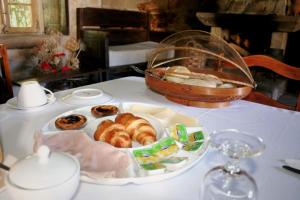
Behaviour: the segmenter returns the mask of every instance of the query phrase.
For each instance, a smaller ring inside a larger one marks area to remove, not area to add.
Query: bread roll
[[[189,69],[183,66],[174,66],[169,68],[168,68],[165,73],[165,78],[167,79],[171,77],[175,78],[178,77],[176,78],[181,78],[185,79],[191,77],[188,74],[192,73],[191,72]],[[180,74],[181,73],[183,74]]]
[[[217,87],[217,83],[214,81],[205,80],[199,79],[187,79],[185,80],[184,80],[183,84],[198,86],[204,87],[215,88]]]
[[[209,74],[200,73],[192,72],[187,68],[183,66],[175,66],[171,67],[166,70],[164,78],[168,81],[182,84],[198,86],[204,87],[215,88],[219,85],[223,84],[223,83],[217,76]]]

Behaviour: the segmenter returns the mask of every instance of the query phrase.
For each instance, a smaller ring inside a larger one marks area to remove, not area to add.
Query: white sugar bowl
[[[27,200],[52,200],[56,199],[63,200],[71,199],[75,193],[78,187],[80,179],[80,165],[77,159],[69,154],[56,152],[51,152],[47,146],[41,146],[36,154],[29,156],[24,159],[19,161],[13,166],[11,168],[6,178],[6,188],[13,199],[20,200],[18,199]]]

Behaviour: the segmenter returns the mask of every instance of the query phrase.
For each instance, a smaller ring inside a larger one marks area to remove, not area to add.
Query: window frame
[[[41,5],[41,1],[37,0],[31,0],[32,23],[32,27],[11,27],[10,24],[10,20],[8,6],[8,0],[1,0],[1,22],[0,20],[2,27],[0,33],[1,34],[6,35],[12,33],[10,34],[21,33],[41,33],[44,31],[43,28],[43,19],[39,13],[41,9],[39,9]]]

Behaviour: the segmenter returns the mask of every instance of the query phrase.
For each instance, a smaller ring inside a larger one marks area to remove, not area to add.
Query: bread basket
[[[153,51],[149,58],[145,76],[145,80],[147,85],[150,89],[163,95],[171,101],[190,106],[200,107],[215,108],[228,106],[231,101],[242,99],[250,93],[255,84],[249,69],[241,56],[225,41],[207,32],[195,30],[189,30],[176,33],[168,37],[161,41],[159,47]]]

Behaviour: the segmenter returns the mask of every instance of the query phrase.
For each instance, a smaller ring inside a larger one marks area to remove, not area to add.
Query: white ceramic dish
[[[67,94],[59,99],[61,101],[64,103],[71,105],[94,105],[103,104],[108,102],[112,100],[113,98],[112,96],[108,94],[103,92],[102,90],[90,88],[85,88],[87,89],[82,89],[76,90],[71,93]]]
[[[165,173],[154,175],[147,175],[141,172],[140,168],[133,157],[132,151],[137,148],[141,148],[141,145],[137,144],[138,143],[133,144],[133,148],[123,149],[119,149],[123,151],[127,151],[132,158],[131,163],[128,168],[128,176],[121,178],[107,178],[97,179],[91,178],[82,174],[81,176],[81,180],[90,183],[98,184],[115,185],[122,185],[132,183],[137,184],[141,184],[159,181],[171,178],[180,174],[184,172],[190,168],[198,162],[203,156],[207,152],[208,144],[208,138],[206,134],[204,134],[204,141],[201,147],[197,151],[193,152],[188,152],[181,150],[173,156],[184,157],[189,157],[186,163],[175,171],[168,171],[168,169]],[[88,106],[76,109],[64,113],[50,120],[41,130],[46,134],[51,131],[58,131],[54,123],[57,118],[58,117],[71,114],[81,114],[86,116],[88,120],[87,125],[81,129],[86,131],[89,136],[93,137],[95,127],[104,119],[114,119],[115,116],[111,116],[102,118],[96,118],[91,114],[90,110],[92,106]],[[144,115],[139,113],[135,115],[146,118],[154,127],[158,132],[158,139],[162,138],[167,137],[167,133],[164,131],[165,129],[158,120],[151,116]],[[131,105],[138,104],[133,102],[127,102],[129,103],[115,104],[106,104],[109,105],[114,105],[119,106],[120,112],[127,112]],[[144,103],[139,105],[159,107],[158,105],[144,104]],[[187,131],[193,131],[198,130],[196,127],[194,127]]]
[[[53,104],[56,100],[56,98],[55,97],[51,98],[48,98],[48,99],[47,103],[39,106],[33,107],[20,107],[18,106],[17,97],[15,97],[10,99],[5,103],[9,106],[7,107],[18,110],[28,111],[32,111],[44,109],[49,105]]]
[[[7,175],[5,181],[8,192],[13,199],[35,200],[46,199],[44,200],[61,199],[65,199],[63,200],[71,199],[78,187],[80,178],[80,165],[78,159],[66,153],[56,152],[51,152],[47,146],[42,146],[38,149],[37,153],[20,160],[13,165]]]

